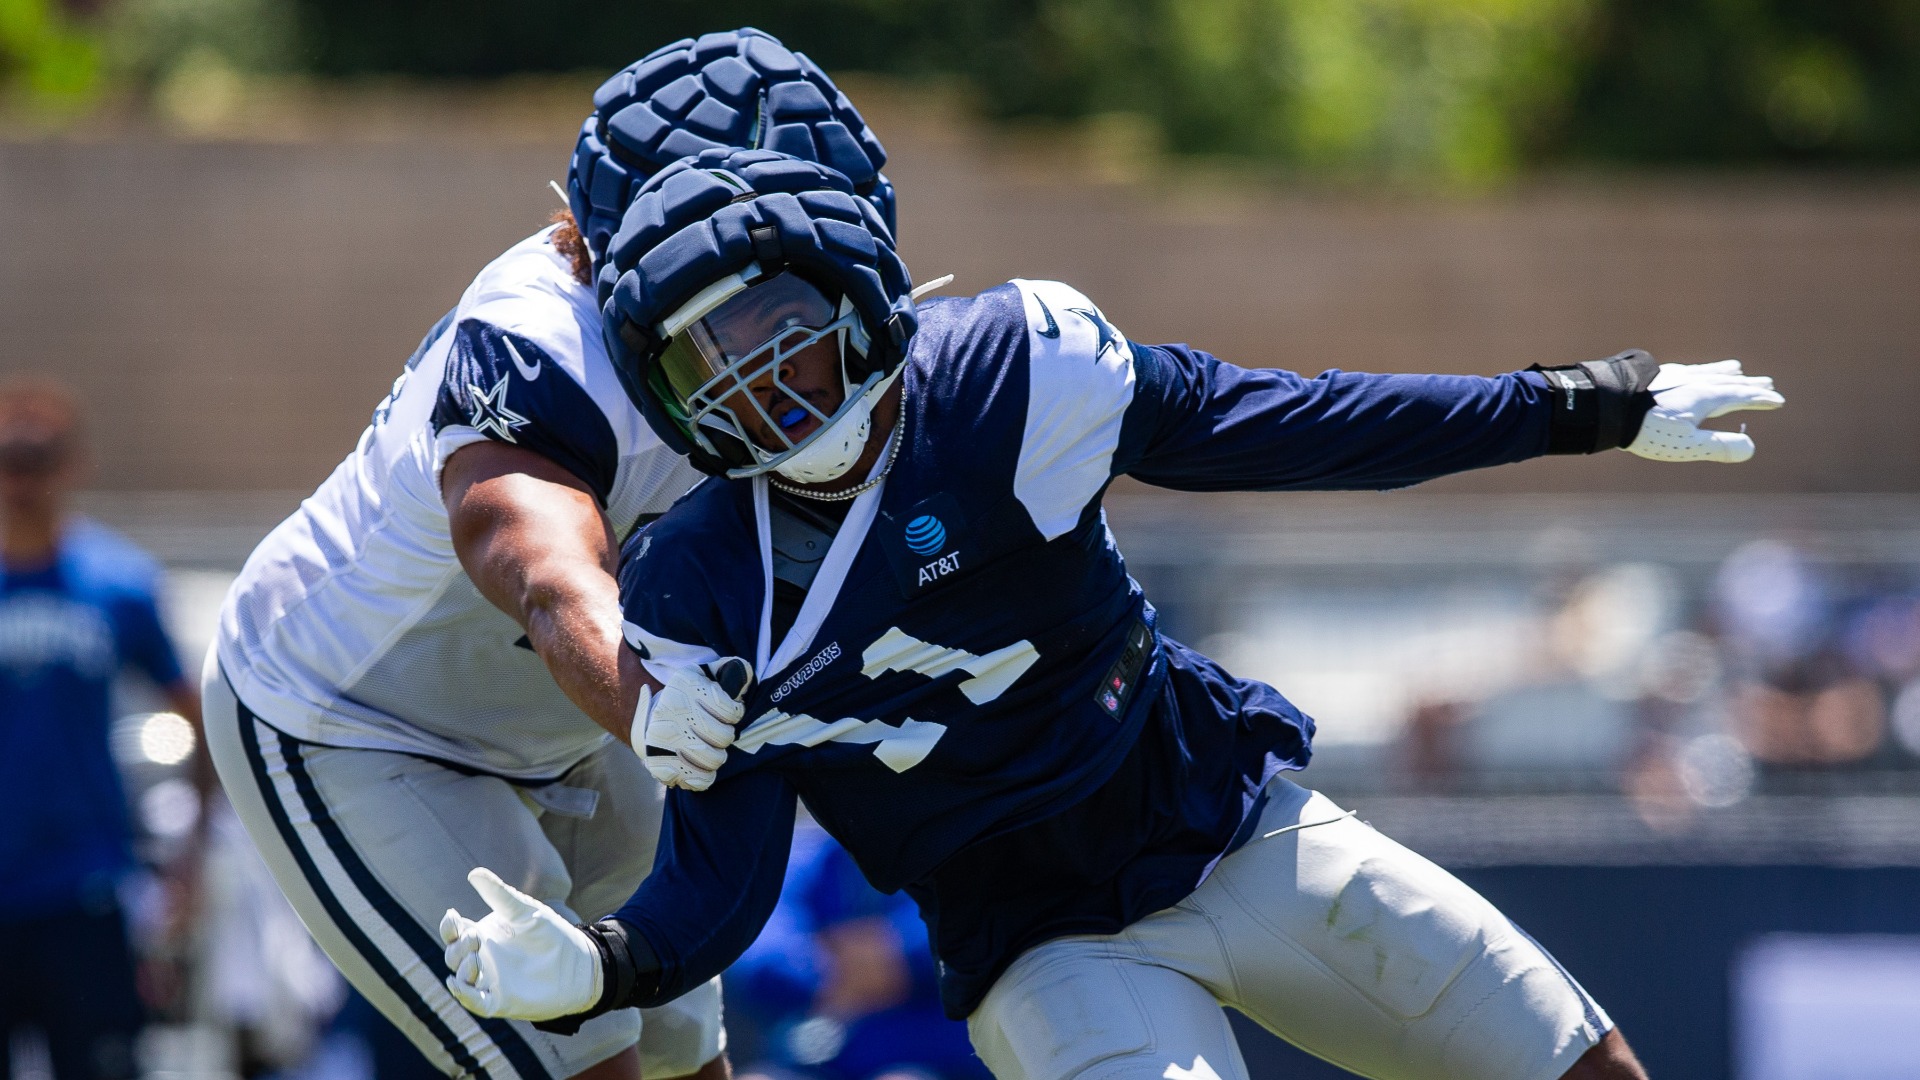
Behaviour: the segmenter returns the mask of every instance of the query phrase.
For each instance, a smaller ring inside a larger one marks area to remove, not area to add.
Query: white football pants
[[[1483,898],[1447,872],[1354,818],[1319,794],[1277,777],[1253,839],[1222,862],[1190,897],[1114,935],[1073,936],[1048,941],[1024,953],[1000,978],[968,1021],[974,1047],[999,1080],[1246,1080],[1248,1074],[1221,1006],[1232,1006],[1292,1044],[1356,1073],[1381,1080],[1545,1080],[1559,1077],[1613,1026],[1604,1013],[1555,960]]]
[[[479,864],[572,919],[603,917],[626,901],[651,869],[665,792],[628,748],[612,741],[551,785],[531,788],[400,753],[320,746],[289,737],[260,720],[236,698],[211,656],[203,678],[206,737],[224,789],[271,872],[316,941],[358,990],[448,1076],[476,1080],[561,1080],[638,1043],[645,1080],[663,1080],[696,1072],[725,1046],[718,979],[656,1010],[617,1010],[591,1020],[570,1038],[541,1032],[524,1022],[477,1018],[447,992],[439,920],[449,906],[475,919],[488,911],[465,878]]]

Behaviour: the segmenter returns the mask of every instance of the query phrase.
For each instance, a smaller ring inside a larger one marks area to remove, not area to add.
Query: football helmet
[[[871,411],[896,378],[917,323],[909,275],[874,204],[856,195],[852,181],[830,167],[775,152],[714,150],[677,162],[643,184],[612,241],[599,280],[607,345],[626,388],[661,439],[708,473],[738,478],[774,471],[801,484],[837,480],[858,460],[871,429]],[[795,382],[797,369],[817,370],[830,358],[837,386]]]

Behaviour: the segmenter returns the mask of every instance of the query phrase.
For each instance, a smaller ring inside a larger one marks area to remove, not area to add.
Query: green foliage
[[[110,11],[103,33],[113,70],[140,80],[162,80],[181,70],[216,65],[235,72],[261,73],[281,70],[295,61],[297,11],[288,0],[121,0]]]
[[[8,97],[23,100],[30,109],[49,115],[70,114],[87,104],[96,93],[100,69],[99,50],[91,35],[71,21],[56,0],[0,0],[0,78],[4,78]]]
[[[1092,122],[1095,133],[1119,133],[1125,145],[1260,162],[1303,173],[1482,183],[1528,167],[1568,160],[1668,163],[1763,162],[1909,162],[1920,158],[1920,0],[622,0],[110,0],[93,27],[75,23],[58,0],[0,0],[0,77],[45,106],[84,105],[106,73],[190,105],[248,74],[289,68],[317,74],[486,78],[525,72],[609,72],[661,44],[708,30],[758,24],[830,68],[960,81],[993,118]]]
[[[1061,72],[1072,87],[1048,88],[1026,100],[1015,96],[1037,89],[1000,82],[1011,91],[996,103],[1007,113],[1046,111],[1048,103],[1097,112],[1126,111],[1152,118],[1174,151],[1266,159],[1316,171],[1435,177],[1472,182],[1500,175],[1523,160],[1527,133],[1569,93],[1573,46],[1587,0],[1049,0],[1040,10],[1039,28],[1049,52],[1066,61]]]
[[[177,131],[200,134],[213,132],[242,109],[252,90],[247,77],[284,70],[294,61],[297,38],[296,11],[289,0],[122,0],[108,12],[103,31],[109,65],[116,79],[144,93],[158,118]]]
[[[545,0],[537,4],[507,0],[299,0],[311,69],[325,75],[396,73],[436,77],[487,78],[529,72],[613,71],[656,47],[686,36],[755,24],[790,41],[833,69],[900,70],[892,60],[937,22],[874,0],[589,0]]]
[[[1894,0],[1607,0],[1597,34],[1588,42],[1567,119],[1551,149],[1577,157],[1647,162],[1810,161],[1911,161],[1920,156],[1920,2]]]

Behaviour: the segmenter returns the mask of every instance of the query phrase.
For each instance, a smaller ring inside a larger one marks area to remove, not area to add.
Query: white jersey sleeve
[[[583,482],[605,506],[613,488],[621,455],[618,437],[606,413],[572,374],[547,350],[530,338],[479,318],[468,316],[451,329],[448,356],[431,418],[438,466],[462,447],[484,439],[520,447],[552,460]]]
[[[1016,279],[1028,319],[1028,406],[1013,490],[1043,535],[1050,540],[1071,530],[1089,503],[1110,480],[1114,454],[1119,445],[1123,417],[1134,398],[1135,376],[1131,345],[1086,296],[1061,282]]]

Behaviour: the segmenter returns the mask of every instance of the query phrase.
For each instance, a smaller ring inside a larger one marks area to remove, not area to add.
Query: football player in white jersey
[[[878,171],[885,154],[850,104],[811,62],[753,29],[675,42],[616,75],[597,92],[569,174],[571,213],[491,262],[420,345],[348,458],[252,555],[228,596],[204,677],[209,748],[240,817],[309,930],[356,987],[448,1075],[482,1080],[623,1079],[726,1074],[717,979],[661,1010],[609,1012],[568,1036],[465,1012],[443,986],[436,924],[447,908],[477,906],[467,869],[484,863],[520,890],[583,919],[599,918],[626,900],[651,867],[663,791],[626,743],[631,711],[618,703],[619,610],[614,572],[620,539],[664,510],[700,477],[647,427],[606,357],[590,265],[636,185],[662,165],[704,147],[774,145],[849,169],[889,220],[892,191]]]

